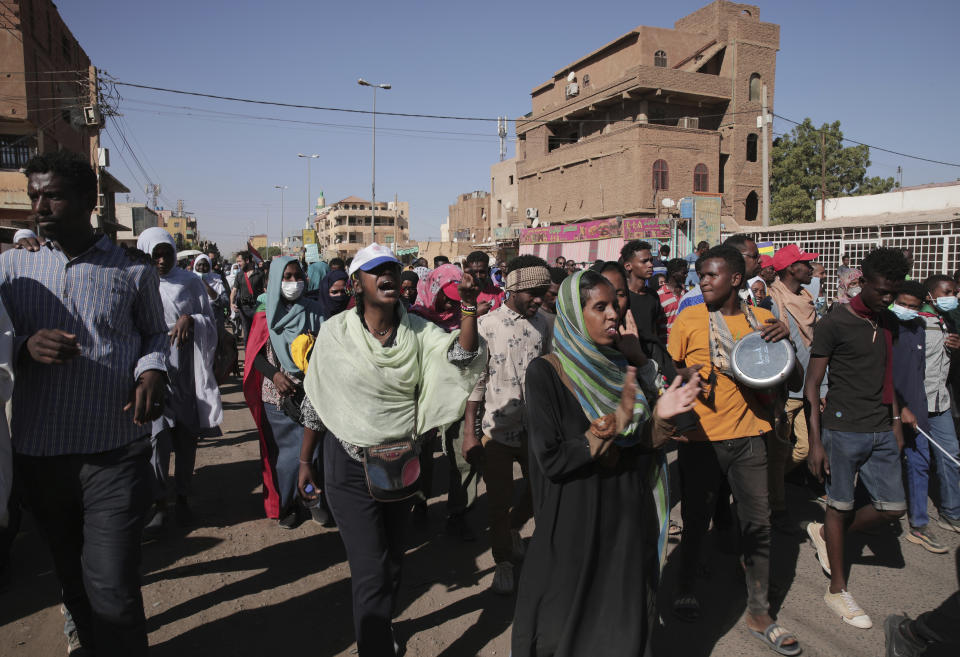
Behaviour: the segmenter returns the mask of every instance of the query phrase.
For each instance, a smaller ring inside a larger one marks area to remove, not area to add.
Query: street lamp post
[[[283,255],[284,241],[284,190],[289,187],[285,185],[275,185],[274,188],[279,189],[281,196],[281,216],[280,255]],[[267,249],[269,254],[269,241],[268,243]]]
[[[375,242],[375,174],[376,168],[375,164],[376,148],[376,93],[377,89],[382,89],[387,90],[391,89],[391,85],[387,83],[381,83],[377,84],[371,83],[362,78],[357,80],[359,85],[373,88],[373,102],[372,159],[372,180],[371,187],[372,191],[371,206],[371,243]]]
[[[312,202],[311,183],[311,176],[310,171],[311,159],[319,158],[318,154],[308,154],[299,153],[297,158],[306,158],[307,165],[308,199],[308,204],[307,208],[308,212],[307,217],[307,227],[309,230],[312,226],[310,224],[310,217],[312,216],[311,207]]]

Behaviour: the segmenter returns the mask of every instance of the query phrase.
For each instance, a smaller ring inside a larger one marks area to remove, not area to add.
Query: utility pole
[[[898,165],[897,169],[898,183],[898,189],[902,189],[902,167]]]
[[[505,141],[507,133],[507,117],[498,117],[498,131],[500,147],[499,148],[499,158],[501,162],[504,161],[506,154],[506,141]]]
[[[96,174],[96,191],[97,195],[96,210],[98,227],[103,231],[106,218],[102,215],[105,209],[102,202],[103,192],[101,183],[100,148],[100,125],[91,126],[92,134],[90,140],[90,162]],[[96,67],[90,66],[88,70],[89,82],[89,103],[94,109],[94,116],[100,116],[99,107],[99,97],[98,74]]]
[[[394,232],[393,249],[395,255],[398,249],[397,245],[398,233],[398,223],[399,219],[398,204],[398,195],[399,194],[395,193],[394,210],[395,215],[394,218]]]
[[[826,181],[825,170],[825,131],[821,130],[821,161],[822,165],[821,170],[821,213],[820,222],[825,221],[825,208],[826,188],[825,179]]]
[[[761,118],[762,156],[762,224],[764,227],[769,226],[770,220],[769,206],[770,202],[769,169],[769,152],[768,135],[769,131],[768,122],[769,118],[767,104],[767,87],[763,83],[761,98]]]

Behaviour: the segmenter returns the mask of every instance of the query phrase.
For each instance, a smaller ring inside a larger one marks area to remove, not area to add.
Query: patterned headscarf
[[[860,269],[854,268],[849,268],[838,276],[838,296],[835,302],[842,303],[849,303],[851,298],[847,293],[848,288],[855,287],[857,283],[863,275]]]
[[[590,337],[585,326],[580,294],[580,281],[585,272],[578,271],[565,278],[560,287],[557,302],[557,312],[553,340],[553,349],[562,364],[564,371],[576,388],[576,395],[585,415],[591,421],[615,412],[620,403],[620,398],[627,362],[621,353],[611,348],[597,345]],[[632,436],[639,424],[650,418],[650,408],[644,395],[638,385],[634,406],[633,419],[616,442],[622,446],[633,445],[636,441],[625,436]]]
[[[459,283],[462,278],[462,271],[453,264],[444,264],[429,273],[426,277],[421,277],[417,286],[417,298],[415,303],[411,306],[410,311],[436,324],[448,332],[460,326],[460,313],[459,308],[452,312],[441,311],[437,306],[439,294],[442,288],[449,283]]]

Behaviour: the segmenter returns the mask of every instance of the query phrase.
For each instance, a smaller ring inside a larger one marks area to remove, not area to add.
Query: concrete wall
[[[512,225],[526,221],[524,213],[525,209],[519,206],[519,182],[517,178],[517,158],[512,158],[496,163],[490,167],[491,185],[489,223],[491,228],[506,228]]]
[[[490,194],[482,190],[460,195],[456,204],[449,206],[448,220],[450,240],[477,242],[484,241],[490,234]]]
[[[845,217],[858,217],[879,215],[889,213],[916,212],[952,208],[960,208],[960,181],[949,184],[908,188],[888,193],[862,196],[826,199],[825,219],[831,219]],[[816,200],[816,220],[821,221],[821,201]]]

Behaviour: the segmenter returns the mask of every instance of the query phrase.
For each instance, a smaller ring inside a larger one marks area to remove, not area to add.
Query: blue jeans
[[[905,448],[907,467],[907,483],[909,503],[908,510],[909,523],[913,527],[922,527],[928,524],[927,499],[931,461],[934,461],[940,485],[940,514],[952,520],[960,520],[960,472],[956,466],[948,460],[940,450],[928,444],[928,440],[918,433],[913,444]],[[929,417],[930,435],[937,443],[955,457],[959,454],[958,441],[950,410]]]
[[[902,469],[898,447],[892,431],[874,432],[865,433],[834,430],[823,428],[821,435],[822,444],[829,462],[830,472],[825,481],[827,505],[840,511],[854,511],[854,494],[857,475],[870,495],[874,507],[881,511],[905,511],[906,505],[902,481]]]

